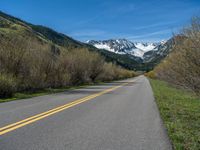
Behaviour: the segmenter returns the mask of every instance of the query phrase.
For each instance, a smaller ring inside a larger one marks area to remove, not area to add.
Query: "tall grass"
[[[200,114],[200,98],[194,95],[195,94],[184,90],[177,89],[172,86],[166,82],[153,79],[150,79],[151,83],[154,93],[155,98],[161,114],[163,120],[168,132],[170,138],[173,144],[174,149],[177,150],[199,150],[200,148]]]

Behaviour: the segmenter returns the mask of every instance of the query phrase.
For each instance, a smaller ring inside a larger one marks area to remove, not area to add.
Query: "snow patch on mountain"
[[[152,43],[147,44],[146,42],[146,44],[142,43],[135,43],[135,46],[139,49],[145,52],[152,50],[156,47],[156,45]]]
[[[109,45],[103,44],[94,44],[95,47],[99,49],[103,49],[113,52],[114,52],[116,51],[108,46]]]
[[[138,57],[143,58],[144,53],[155,49],[156,50],[157,45],[158,47],[158,43],[152,43],[134,42],[130,41],[126,39],[115,39],[117,40],[110,39],[112,40],[108,40],[98,41],[92,40],[85,42],[92,45],[99,49],[103,49],[119,54],[129,54]]]

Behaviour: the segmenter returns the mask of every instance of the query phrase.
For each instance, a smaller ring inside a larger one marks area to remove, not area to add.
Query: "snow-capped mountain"
[[[103,49],[119,54],[129,54],[138,57],[143,58],[144,53],[145,53],[152,50],[156,49],[156,47],[161,43],[151,43],[133,42],[126,39],[112,39],[110,40],[105,40],[99,41],[91,40],[87,41],[87,43],[92,45],[99,49]]]
[[[134,42],[124,39],[109,40],[97,41],[93,40],[87,41],[87,45],[88,44],[92,45],[97,48],[97,51],[101,51],[101,53],[114,59],[115,60],[121,60],[119,64],[124,62],[125,60],[129,65],[129,69],[144,70],[150,70],[152,69],[167,56],[169,55],[173,48],[175,39],[173,38],[168,39],[170,40],[154,43]],[[123,58],[122,60],[120,59]]]
[[[174,44],[174,38],[172,38],[166,41],[161,41],[159,45],[156,46],[153,50],[145,52],[143,56],[143,61],[146,62],[150,62],[159,61],[168,55],[171,51]]]

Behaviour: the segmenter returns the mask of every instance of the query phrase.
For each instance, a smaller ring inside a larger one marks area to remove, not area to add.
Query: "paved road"
[[[89,87],[66,92],[17,101],[0,104],[0,150],[169,150],[172,148],[164,129],[155,103],[150,85],[148,81],[144,76],[141,76],[136,78]],[[58,109],[48,112],[47,115],[42,113],[54,108],[58,108]],[[63,108],[58,107],[68,103],[71,105],[68,105]],[[29,118],[27,121],[23,119]],[[6,126],[15,123],[17,124]],[[38,116],[37,114],[42,114]]]

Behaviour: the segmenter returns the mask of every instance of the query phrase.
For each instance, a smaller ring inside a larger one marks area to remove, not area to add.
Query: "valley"
[[[23,1],[27,5],[32,4],[27,8],[22,5],[19,11],[20,1],[14,4],[10,2],[6,8],[12,6],[10,11],[0,11],[0,136],[0,148],[5,150],[50,149],[64,150],[68,149],[79,150],[107,149],[114,150],[136,150],[140,149],[149,150],[200,150],[200,144],[200,121],[199,117],[200,95],[200,17],[193,16],[188,24],[188,17],[183,13],[179,14],[180,19],[174,18],[174,9],[169,10],[177,1],[172,4],[168,1],[158,6],[156,2],[156,9],[147,13],[132,1],[130,3],[123,1],[117,4],[117,0],[112,2],[112,11],[104,6],[109,4],[100,2],[104,9],[95,9],[97,1],[81,1],[75,3],[67,1],[59,3],[54,1],[43,2]],[[183,5],[189,10],[192,2],[185,6],[186,1],[179,1],[180,6],[175,7],[181,12]],[[42,8],[42,12],[36,12],[29,8],[35,6]],[[175,33],[171,33],[170,27],[180,27]],[[160,16],[159,11],[168,10]],[[148,11],[153,1],[148,2]],[[62,4],[62,9],[57,9],[56,6]],[[10,0],[0,2],[2,6]],[[171,13],[168,19],[165,15]],[[18,11],[14,13],[13,7]],[[22,17],[23,19],[18,18],[13,15]],[[68,5],[69,2],[74,6]],[[45,4],[40,7],[41,3]],[[121,7],[123,3],[125,7]]]

